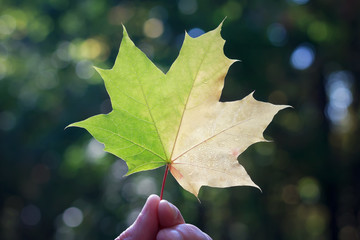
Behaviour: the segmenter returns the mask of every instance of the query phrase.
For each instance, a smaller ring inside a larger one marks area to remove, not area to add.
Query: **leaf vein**
[[[250,118],[245,120],[244,120],[237,123],[229,127],[222,130],[208,138],[195,145],[182,153],[176,158],[173,160],[171,161],[173,162],[175,161],[182,156],[188,152],[202,144],[206,143],[209,140],[217,136],[222,133],[224,133],[229,130],[243,123],[251,120],[255,118]]]
[[[137,70],[133,65],[133,69],[137,77],[136,78],[140,86],[142,93],[143,96],[147,107],[151,118],[155,127],[157,134],[158,137],[160,141],[161,145],[162,146],[165,157],[166,157],[166,153],[164,145],[160,136],[158,128],[156,123],[152,114],[152,112],[147,99],[146,95],[144,91],[143,86],[138,77],[139,75]],[[164,159],[165,161],[167,160],[165,159]]]
[[[137,146],[138,146],[146,150],[156,156],[157,156],[165,161],[167,160],[161,156],[153,151],[135,142],[120,135],[119,134],[104,128],[100,127],[99,126],[90,124],[85,124],[91,127],[99,129],[113,134],[119,137],[120,138],[130,142]]]
[[[137,170],[135,169],[138,169],[146,165],[154,163],[164,163],[160,161],[150,161],[152,162],[147,162],[143,164],[137,166],[136,168],[132,169],[133,172]]]
[[[214,42],[210,42],[209,46],[207,47],[204,55],[202,59],[196,72],[194,81],[193,82],[189,93],[186,100],[182,113],[180,121],[178,130],[177,131],[174,144],[170,155],[170,159],[171,159],[179,136],[179,134],[184,117],[185,111],[187,110],[187,106],[191,95],[192,90],[194,89],[195,83],[195,82],[200,71],[202,65],[204,61],[204,60],[208,54],[208,48],[209,50]]]
[[[180,164],[186,165],[190,165],[192,167],[203,169],[204,169],[225,174],[232,177],[238,177],[238,175],[234,175],[227,173],[229,172],[218,170],[220,169],[216,169],[209,167],[207,167],[203,165],[196,165],[196,164],[181,162],[183,163],[173,163],[176,164],[182,165]],[[242,166],[241,164],[238,165]]]

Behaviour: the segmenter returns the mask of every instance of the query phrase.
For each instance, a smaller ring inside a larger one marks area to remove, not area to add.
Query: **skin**
[[[151,195],[147,200],[141,212],[133,224],[114,240],[166,240],[170,239],[175,240],[211,240],[210,237],[195,226],[190,224],[186,224],[179,210],[172,204],[165,200],[161,200],[157,195]]]

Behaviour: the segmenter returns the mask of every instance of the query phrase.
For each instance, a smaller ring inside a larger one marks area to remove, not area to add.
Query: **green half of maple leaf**
[[[224,84],[224,79],[231,64],[236,61],[227,58],[223,53],[224,41],[220,34],[222,24],[217,28],[197,38],[191,38],[187,33],[178,57],[165,75],[134,44],[129,37],[124,26],[122,42],[113,69],[107,70],[96,68],[103,79],[110,97],[113,109],[109,114],[100,114],[70,125],[84,128],[90,132],[97,140],[105,145],[105,150],[125,160],[129,170],[127,174],[153,169],[164,165],[168,165],[172,174],[185,189],[197,196],[201,186],[225,187],[239,185],[256,186],[243,168],[236,159],[247,147],[256,142],[267,141],[262,137],[263,132],[278,111],[286,107],[257,101],[250,95],[242,100],[224,103],[219,101]]]

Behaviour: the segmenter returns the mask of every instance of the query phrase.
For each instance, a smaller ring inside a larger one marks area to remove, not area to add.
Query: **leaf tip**
[[[242,62],[242,60],[236,59],[230,59],[229,58],[230,62],[231,65],[237,62]]]
[[[227,18],[227,17],[226,15],[219,25],[220,29],[222,27],[224,23]]]
[[[124,24],[121,24],[123,29],[123,36],[128,36],[128,34],[126,28]]]
[[[289,108],[294,109],[294,107],[290,105],[274,105],[278,107],[278,111],[285,110],[283,109]]]
[[[294,109],[296,108],[290,105],[281,105],[283,108],[281,109],[289,108]]]
[[[253,187],[257,189],[262,193],[263,193],[262,189],[256,184],[253,182],[251,184],[245,185],[248,186]]]
[[[95,66],[91,66],[96,70],[96,72],[100,73],[103,69],[100,68]]]
[[[71,127],[78,127],[74,124],[76,123],[72,123],[68,125],[63,129],[65,130]]]
[[[65,130],[71,127],[75,127],[84,128],[81,124],[82,121],[78,121],[80,122],[75,122],[68,125],[63,129]]]
[[[93,67],[98,74],[100,74],[101,77],[105,80],[104,76],[103,75],[106,71],[110,71],[109,70],[100,68],[95,66],[93,66]]]
[[[225,20],[226,20],[226,16],[220,23],[217,28],[216,28],[213,30],[220,33]]]

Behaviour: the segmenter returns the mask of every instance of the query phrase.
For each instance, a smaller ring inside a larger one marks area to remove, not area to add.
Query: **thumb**
[[[158,212],[159,222],[160,228],[166,228],[185,223],[185,222],[179,210],[174,205],[169,202],[165,200],[161,200],[158,207]]]
[[[153,240],[156,236],[159,229],[158,214],[159,197],[155,195],[151,195],[147,200],[141,212],[133,224],[114,240]]]

